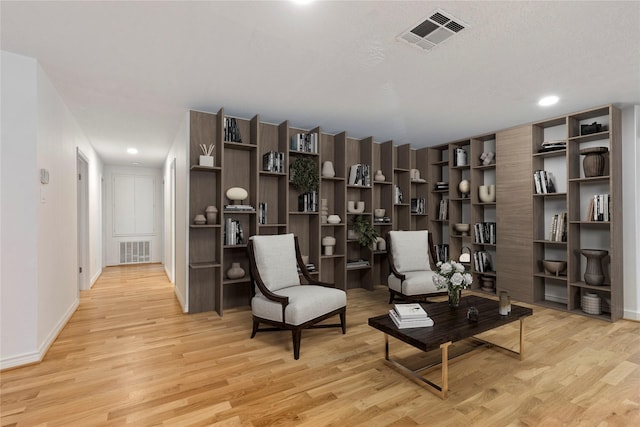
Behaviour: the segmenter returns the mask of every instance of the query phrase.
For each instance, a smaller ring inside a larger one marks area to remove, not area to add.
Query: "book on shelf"
[[[303,193],[298,196],[298,212],[318,212],[318,193],[315,191],[311,192]]]
[[[586,220],[592,222],[608,222],[610,219],[610,198],[609,194],[597,194],[593,195],[589,202],[587,210],[587,216]]]
[[[484,244],[496,244],[496,222],[483,222],[481,223],[476,223],[474,226],[474,231],[475,243]]]
[[[448,219],[448,199],[441,199],[439,203],[439,207],[438,220],[440,220],[444,221]]]
[[[351,185],[366,186],[370,186],[371,182],[370,165],[364,164],[355,164],[350,167],[348,184]]]
[[[284,173],[284,152],[269,151],[263,155],[263,171],[273,172],[280,173]]]
[[[567,215],[566,211],[561,213],[555,214],[551,217],[549,237],[549,241],[562,242],[566,242],[567,234]]]
[[[258,206],[258,223],[263,225],[268,223],[267,222],[267,203],[263,202],[260,202]]]
[[[546,194],[553,193],[557,192],[553,176],[550,172],[543,170],[536,170],[534,173],[534,182],[536,194]]]
[[[425,198],[421,197],[419,198],[412,198],[411,201],[411,213],[418,214],[424,214],[426,211],[426,202]]]
[[[231,218],[227,218],[225,222],[225,245],[230,246],[244,244],[244,236],[242,226],[240,222]]]
[[[237,124],[237,119],[229,117],[224,117],[224,141],[231,142],[242,142],[241,136],[240,134],[240,130]]]
[[[311,153],[318,153],[318,133],[300,133],[291,136],[290,143],[290,150],[293,151]]]
[[[369,261],[367,260],[360,259],[358,260],[348,260],[347,263],[347,268],[367,267],[370,265]]]
[[[474,266],[476,271],[481,273],[486,272],[493,272],[494,270],[492,266],[492,262],[490,253],[486,251],[482,250],[474,252]]]
[[[434,245],[436,258],[436,262],[445,262],[450,259],[449,258],[449,245],[447,244],[436,244],[438,245]]]
[[[413,319],[408,319],[404,320],[400,318],[395,309],[391,309],[389,312],[390,317],[398,329],[413,328],[428,327],[433,326],[434,322],[429,316],[425,317]]]

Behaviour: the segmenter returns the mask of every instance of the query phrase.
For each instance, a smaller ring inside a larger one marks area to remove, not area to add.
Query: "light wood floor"
[[[450,398],[444,402],[383,363],[383,334],[367,325],[367,317],[383,313],[388,309],[386,289],[348,291],[347,335],[334,328],[303,332],[300,361],[293,360],[290,333],[261,333],[249,340],[251,323],[249,309],[227,310],[223,319],[212,313],[183,315],[161,267],[155,266],[107,268],[93,289],[82,293],[79,308],[40,364],[1,372],[1,426],[194,425],[249,426],[290,425],[321,426],[412,426],[416,425],[475,426],[640,426],[640,324],[622,320],[613,324],[537,307],[526,322],[526,358],[523,362],[495,349],[480,349],[450,364]],[[517,324],[492,333],[490,338],[515,348],[517,344]],[[392,340],[392,351],[404,357],[417,352],[405,345]]]

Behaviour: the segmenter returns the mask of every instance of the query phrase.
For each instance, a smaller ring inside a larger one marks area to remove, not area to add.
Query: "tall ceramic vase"
[[[605,250],[589,249],[581,249],[581,254],[585,256],[587,261],[586,268],[584,276],[584,280],[587,285],[597,286],[604,284],[605,276],[602,267],[602,260],[609,252]]]

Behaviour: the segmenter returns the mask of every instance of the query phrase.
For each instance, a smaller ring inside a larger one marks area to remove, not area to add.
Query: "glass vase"
[[[459,290],[449,289],[448,292],[448,300],[449,306],[453,308],[457,308],[459,306],[461,295],[461,291]]]

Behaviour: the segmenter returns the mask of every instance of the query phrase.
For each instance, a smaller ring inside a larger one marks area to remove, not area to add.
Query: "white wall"
[[[104,169],[105,189],[105,208],[104,213],[106,234],[105,235],[105,246],[106,248],[105,265],[117,265],[120,263],[119,258],[119,242],[124,241],[130,241],[147,240],[151,241],[151,258],[150,262],[162,262],[163,249],[162,242],[163,196],[163,170],[160,168],[148,168],[129,166],[123,166],[105,165]],[[140,234],[132,233],[125,235],[114,235],[114,224],[113,183],[114,177],[119,175],[136,176],[153,178],[155,183],[154,196],[154,220],[153,233],[147,234]]]
[[[1,303],[0,324],[0,367],[4,368],[34,361],[38,346],[38,285],[37,253],[38,245],[38,213],[37,136],[37,63],[33,59],[2,52],[1,61],[2,109],[1,114],[2,162],[0,187],[1,207],[1,266],[0,299]]]
[[[102,173],[102,163],[46,75],[34,59],[2,52],[2,230],[1,239],[2,263],[0,288],[2,301],[0,367],[6,368],[40,360],[78,305],[77,204],[76,149],[80,149],[89,160],[89,177],[90,277],[97,278],[101,272],[100,195],[100,177]],[[47,168],[50,176],[49,184],[40,184],[40,168]]]
[[[624,289],[624,319],[640,320],[640,204],[639,200],[640,190],[640,106],[632,106],[622,110],[623,184],[623,255],[624,269],[623,273]]]
[[[171,163],[175,160],[176,168],[175,225],[175,261],[174,272],[175,284],[174,291],[184,312],[188,312],[188,248],[187,244],[189,219],[187,219],[188,209],[188,182],[189,166],[188,151],[189,131],[188,127],[189,119],[189,113],[187,112],[178,130],[168,154],[164,168],[164,178],[166,183],[170,182],[170,173]],[[171,231],[170,202],[168,184],[165,190],[165,252],[169,255],[173,237]]]

